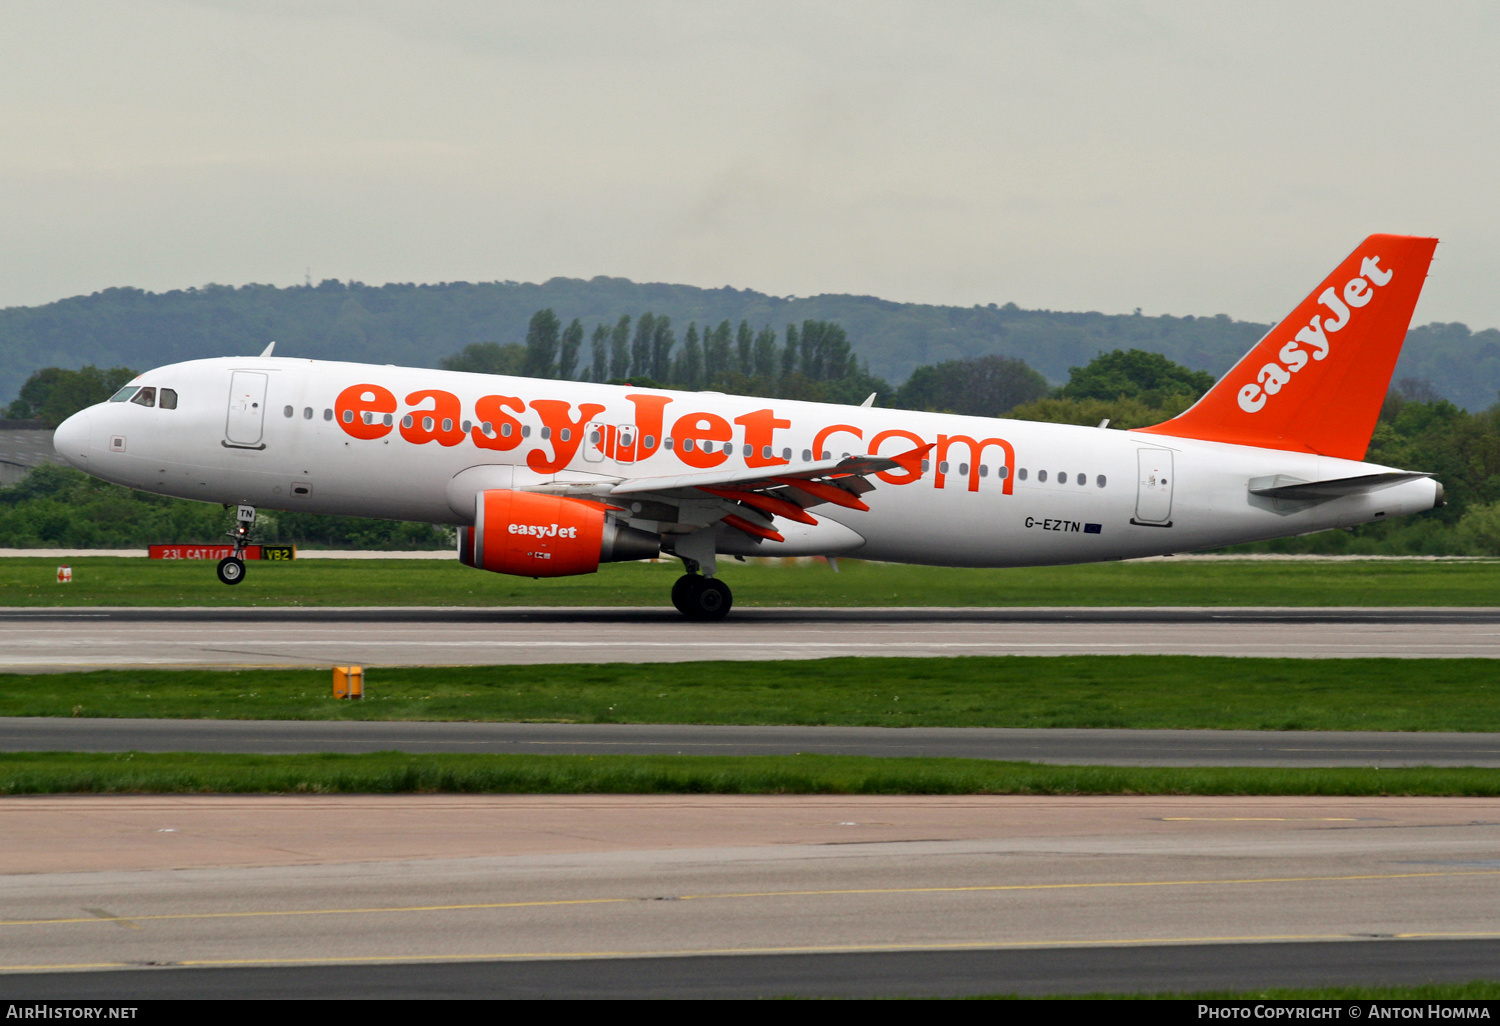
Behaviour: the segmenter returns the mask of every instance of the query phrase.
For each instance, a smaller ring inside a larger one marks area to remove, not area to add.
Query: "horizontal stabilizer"
[[[1268,498],[1318,502],[1356,494],[1364,494],[1413,480],[1429,478],[1432,474],[1417,472],[1386,472],[1382,473],[1313,482],[1303,481],[1283,475],[1250,479],[1249,494]]]

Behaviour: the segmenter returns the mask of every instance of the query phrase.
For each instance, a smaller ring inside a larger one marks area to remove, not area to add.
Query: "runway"
[[[321,666],[352,662],[368,665],[466,665],[788,659],[870,656],[1153,654],[1301,657],[1500,658],[1500,608],[1325,608],[763,609],[736,610],[723,623],[690,623],[671,610],[622,608],[90,608],[80,609],[7,609],[0,612],[0,672],[40,672],[108,667]]]
[[[464,996],[727,996],[1030,993],[1467,979],[1492,975],[1500,929],[1500,803],[1491,799],[871,797],[566,796],[202,797],[8,799],[0,804],[1,956],[10,996],[189,994],[216,979],[267,996],[322,993],[395,997],[453,993]],[[80,977],[76,970],[128,970]]]
[[[1500,734],[1467,733],[975,728],[512,723],[388,721],[285,721],[0,717],[0,751],[301,753],[398,751],[417,753],[787,755],[806,753],[887,757],[946,757],[1007,760],[1076,765],[1321,767],[1500,766]]]

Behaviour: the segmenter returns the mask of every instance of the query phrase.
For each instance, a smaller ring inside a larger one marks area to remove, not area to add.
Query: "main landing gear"
[[[249,539],[250,532],[256,518],[256,511],[254,506],[240,505],[237,511],[235,528],[227,534],[234,542],[234,552],[220,561],[217,566],[217,575],[224,585],[236,585],[244,579],[246,571],[243,553]]]
[[[705,577],[697,573],[689,572],[680,577],[673,585],[671,596],[674,607],[690,619],[706,621],[723,619],[728,613],[732,605],[732,594],[728,586],[718,579]]]

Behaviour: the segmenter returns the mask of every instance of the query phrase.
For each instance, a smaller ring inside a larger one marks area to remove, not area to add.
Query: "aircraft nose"
[[[54,432],[54,447],[57,452],[66,462],[75,467],[86,469],[90,442],[90,419],[88,410],[83,410],[66,419]]]

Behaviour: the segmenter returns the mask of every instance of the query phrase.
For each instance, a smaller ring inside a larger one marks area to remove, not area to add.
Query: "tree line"
[[[835,402],[844,401],[868,385],[872,391],[889,390],[887,383],[870,375],[854,356],[846,331],[835,322],[811,320],[787,324],[783,333],[768,325],[756,329],[745,319],[736,328],[727,318],[715,325],[690,322],[679,341],[670,316],[649,311],[595,324],[589,333],[580,318],[574,318],[565,329],[553,310],[545,307],[531,316],[524,343],[478,342],[439,362],[444,369],[542,378],[624,383],[640,386],[698,390],[705,389]]]
[[[578,315],[586,327],[575,369],[591,366],[591,333],[599,321],[612,329],[623,314],[635,318],[642,309],[670,314],[681,345],[684,325],[695,321],[701,332],[728,322],[756,326],[823,321],[842,325],[871,374],[893,382],[906,381],[917,367],[994,355],[1025,361],[1054,383],[1102,351],[1138,349],[1155,352],[1192,369],[1222,374],[1264,334],[1269,325],[1216,316],[1181,316],[1024,309],[1013,303],[942,306],[843,294],[782,298],[746,289],[698,287],[599,277],[590,280],[558,278],[542,283],[496,282],[392,283],[377,285],[330,280],[284,288],[261,284],[211,285],[156,293],[134,288],[111,288],[42,305],[0,309],[0,404],[10,401],[31,372],[47,366],[148,367],[197,358],[254,354],[276,339],[281,353],[305,358],[433,367],[439,358],[472,341],[521,342],[537,309],[553,309],[566,327]],[[1500,385],[1500,329],[1475,330],[1454,322],[1411,328],[1395,377],[1419,377],[1432,382],[1439,395],[1475,412],[1494,404]]]

